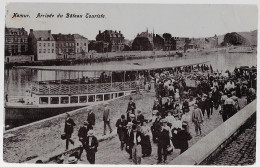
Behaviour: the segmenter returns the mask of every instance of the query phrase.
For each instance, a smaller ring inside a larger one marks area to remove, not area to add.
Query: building
[[[106,51],[110,52],[123,51],[124,49],[124,37],[122,33],[120,32],[122,31],[116,32],[118,31],[108,30],[104,30],[106,31],[102,32],[102,34],[100,30],[99,33],[96,37],[96,41],[103,41],[109,44],[108,46],[108,50]]]
[[[88,39],[85,37],[81,35],[77,34],[73,34],[73,37],[75,41],[75,51],[76,55],[80,55],[85,56],[88,51]]]
[[[164,37],[163,39],[162,35],[156,34],[157,35],[152,35],[154,36],[153,41],[154,50],[163,50],[164,48]]]
[[[101,53],[108,52],[109,44],[109,43],[103,41],[99,41],[91,40],[89,43],[89,51],[96,51],[97,53]]]
[[[28,51],[28,35],[27,31],[23,28],[7,28],[6,26],[5,31],[5,56],[16,55],[26,55]]]
[[[133,41],[132,46],[132,50],[136,50],[145,51],[153,50],[154,46],[153,33],[149,33],[147,28],[147,30],[145,32],[141,32],[139,35],[139,32]]]
[[[52,35],[56,42],[56,51],[57,57],[64,59],[68,58],[69,55],[75,55],[75,49],[76,45],[75,42],[74,35],[68,34],[64,34],[58,33],[60,34],[52,34]]]
[[[186,43],[188,42],[189,38],[181,37],[172,37],[173,42],[174,40],[173,44],[174,42],[173,46],[173,50],[185,50]]]
[[[30,33],[28,39],[28,49],[29,53],[35,56],[35,60],[47,60],[56,59],[56,52],[55,41],[51,33],[51,30],[36,30],[30,29]]]

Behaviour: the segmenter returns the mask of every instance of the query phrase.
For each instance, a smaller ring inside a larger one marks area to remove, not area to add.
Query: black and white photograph
[[[258,4],[192,4],[138,3],[100,3],[46,2],[42,1],[37,3],[29,2],[6,2],[4,7],[3,39],[2,56],[3,66],[3,115],[2,119],[3,139],[3,155],[2,160],[4,164],[78,164],[131,165],[254,165],[256,161],[256,143],[257,74]]]

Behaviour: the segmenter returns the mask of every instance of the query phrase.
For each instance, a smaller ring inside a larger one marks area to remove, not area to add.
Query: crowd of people
[[[232,73],[228,71],[224,73],[213,71],[211,67],[202,64],[202,66],[182,68],[172,71],[163,70],[154,74],[145,79],[146,85],[151,85],[151,81],[154,80],[154,85],[156,96],[152,109],[152,118],[145,118],[141,110],[140,111],[131,97],[126,110],[116,122],[117,132],[120,142],[121,151],[125,150],[129,155],[129,159],[132,159],[135,164],[141,164],[141,159],[152,155],[152,142],[157,144],[157,151],[158,163],[166,163],[168,154],[169,156],[174,149],[179,149],[181,154],[189,148],[189,140],[203,134],[203,127],[200,125],[205,125],[205,120],[210,121],[214,112],[219,112],[222,116],[224,122],[234,115],[240,109],[239,100],[243,98],[249,103],[256,98],[256,71],[252,70],[237,68]],[[97,139],[94,135],[93,128],[95,125],[95,114],[90,107],[88,113],[88,117],[83,126],[78,131],[79,140],[82,144],[79,154],[76,159],[81,160],[81,153],[86,150],[88,160],[91,164],[95,164],[95,154],[97,151],[98,143]],[[68,114],[65,124],[65,129],[66,149],[68,149],[69,142],[74,143],[71,138],[75,124]],[[106,135],[106,128],[108,125],[110,133],[113,131],[110,125],[110,110],[107,103],[103,113],[104,129],[104,135]],[[193,79],[196,83],[194,87],[189,87],[185,84],[187,79]],[[196,136],[194,137],[190,131],[190,126],[194,126]]]

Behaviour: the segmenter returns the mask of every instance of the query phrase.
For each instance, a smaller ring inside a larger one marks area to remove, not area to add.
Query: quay
[[[36,160],[41,159],[48,163],[55,163],[55,158],[60,155],[72,152],[78,149],[79,143],[77,135],[77,131],[87,117],[86,107],[70,112],[70,113],[76,124],[72,138],[76,142],[74,147],[69,150],[70,151],[65,152],[65,141],[60,139],[60,136],[64,131],[65,114],[60,115],[47,119],[43,120],[27,125],[9,130],[4,133],[4,152],[3,157],[5,162],[14,163],[35,163]],[[100,142],[99,150],[96,155],[97,163],[100,164],[133,164],[128,159],[127,153],[124,151],[120,151],[120,145],[119,140],[116,136],[116,129],[111,134],[106,136],[102,136],[103,125],[102,120],[102,111],[103,105],[92,106],[96,116],[96,125],[94,129],[96,131],[96,135],[100,141],[106,140],[106,142]],[[195,146],[206,136],[223,123],[221,116],[218,111],[214,111],[212,119],[210,121],[206,122],[207,126],[202,126],[203,136],[195,137],[189,142],[190,149],[185,152],[181,156],[190,150],[192,145]],[[151,117],[151,107],[155,98],[154,91],[140,95],[131,95],[135,102],[136,102],[137,108],[142,110],[145,117],[147,118]],[[112,115],[111,125],[114,130],[116,120],[120,117],[121,114],[125,114],[129,97],[130,96],[109,102],[109,108],[110,106]],[[157,146],[152,143],[152,156],[143,159],[143,163],[148,164],[156,164],[156,156]],[[173,150],[175,151],[169,156],[168,161],[171,165],[171,160],[178,160],[179,150]],[[83,151],[83,161],[79,163],[88,163],[85,157],[85,153]],[[195,135],[194,128],[193,125],[190,130],[193,136]],[[255,105],[255,102],[249,106]],[[242,113],[245,110],[241,110]]]

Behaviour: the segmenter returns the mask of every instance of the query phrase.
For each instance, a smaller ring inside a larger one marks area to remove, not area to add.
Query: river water
[[[214,70],[223,71],[229,70],[233,71],[235,67],[246,66],[257,66],[257,61],[256,54],[248,53],[250,54],[242,53],[226,53],[224,54],[214,53],[207,55],[194,54],[190,53],[190,55],[182,57],[172,57],[152,58],[132,60],[103,62],[102,64],[105,65],[110,64],[114,65],[121,64],[135,64],[137,63],[141,65],[148,66],[149,68],[149,63],[158,62],[158,67],[162,62],[171,61],[174,66],[184,62],[188,64],[191,63],[195,59],[202,59],[209,62],[212,66]],[[57,79],[57,75],[53,72],[47,71],[42,72],[33,70],[25,69],[16,69],[5,69],[5,94],[8,94],[10,96],[23,96],[26,89],[30,88],[31,81]],[[71,73],[65,72],[58,76],[64,78],[77,78],[79,74],[75,73]],[[93,63],[91,64],[85,64],[85,66],[97,66],[97,63]],[[78,65],[74,65],[76,69]],[[91,75],[90,73],[86,75]]]

